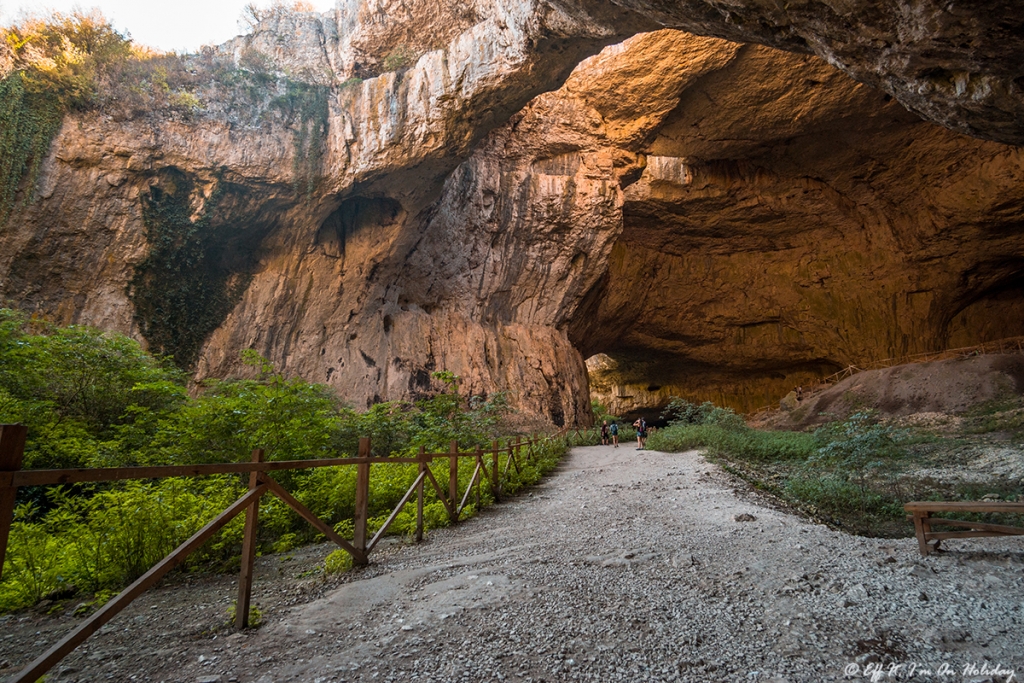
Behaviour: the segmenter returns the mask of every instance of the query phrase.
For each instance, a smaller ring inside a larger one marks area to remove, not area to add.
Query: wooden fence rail
[[[236,473],[250,473],[248,491],[181,545],[12,678],[8,683],[33,683],[207,541],[238,514],[245,513],[235,624],[238,629],[247,628],[257,542],[259,501],[264,494],[273,494],[338,546],[350,554],[355,565],[367,565],[371,553],[411,498],[416,495],[415,540],[423,540],[424,489],[429,481],[453,523],[460,518],[475,487],[477,505],[480,500],[480,488],[485,478],[495,501],[500,501],[511,467],[520,472],[522,459],[535,460],[539,436],[500,446],[498,441],[492,442],[490,469],[485,463],[483,449],[460,453],[457,442],[453,440],[447,453],[426,453],[422,447],[413,458],[371,457],[371,439],[360,439],[357,457],[286,461],[265,461],[263,449],[253,450],[250,462],[166,466],[44,470],[21,470],[27,428],[21,425],[0,425],[0,579],[2,575],[18,487]],[[269,473],[279,471],[353,465],[357,467],[353,540],[346,540],[287,491]],[[368,539],[370,468],[375,463],[405,463],[418,465],[417,477],[382,526]],[[477,465],[463,495],[459,498],[458,466],[461,458],[473,458]],[[447,488],[441,486],[429,467],[435,459],[449,459]],[[565,438],[562,434],[546,438]]]

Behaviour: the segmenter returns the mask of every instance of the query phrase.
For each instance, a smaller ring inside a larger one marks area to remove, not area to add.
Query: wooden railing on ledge
[[[992,341],[969,347],[964,347],[935,352],[927,352],[867,362],[856,365],[851,364],[839,371],[805,386],[803,400],[806,401],[811,395],[829,388],[843,380],[861,372],[892,367],[905,364],[913,364],[955,359],[960,359],[993,354],[1024,354],[1024,336],[1017,336]],[[752,416],[765,412],[775,410],[779,407],[777,403],[761,407],[746,414]]]
[[[363,565],[412,496],[416,496],[415,540],[422,541],[424,528],[423,513],[425,487],[429,481],[453,522],[459,519],[475,486],[478,504],[482,482],[485,477],[495,501],[500,501],[511,467],[520,472],[522,458],[535,459],[535,448],[542,436],[500,446],[495,440],[490,451],[459,452],[457,441],[452,441],[448,453],[426,453],[422,447],[416,457],[372,457],[370,438],[360,439],[357,457],[286,461],[265,461],[262,448],[252,451],[251,462],[165,466],[43,470],[21,470],[27,428],[21,425],[0,425],[0,579],[14,512],[17,488],[31,486],[250,472],[248,491],[143,575],[12,678],[8,683],[32,683],[41,677],[89,637],[206,542],[238,514],[245,513],[235,624],[238,629],[247,628],[256,551],[259,501],[268,492],[278,497],[311,525],[351,555],[354,564]],[[271,472],[349,465],[357,467],[353,539],[349,542],[272,479]],[[369,538],[368,528],[370,468],[373,463],[406,463],[418,465],[418,476],[382,526]],[[458,488],[458,467],[460,458],[473,458],[477,466],[460,500]],[[448,487],[442,487],[428,466],[434,459],[449,459]],[[565,438],[561,434],[545,438]]]

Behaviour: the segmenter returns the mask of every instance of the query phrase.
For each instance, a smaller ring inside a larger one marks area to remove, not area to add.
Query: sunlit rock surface
[[[624,412],[664,402],[671,393],[752,408],[775,401],[795,385],[855,362],[1022,334],[1022,153],[1002,142],[1021,142],[1019,17],[1006,5],[944,9],[925,3],[879,9],[872,3],[711,4],[482,2],[447,5],[377,1],[344,2],[328,14],[270,14],[252,35],[219,48],[242,64],[265,58],[278,73],[323,88],[328,97],[323,135],[304,159],[294,141],[304,123],[294,110],[251,107],[227,89],[210,88],[205,110],[191,118],[153,114],[122,120],[100,112],[69,117],[41,171],[36,198],[11,220],[0,239],[0,290],[9,302],[66,322],[83,322],[134,334],[161,350],[176,342],[198,378],[241,372],[239,350],[253,347],[287,373],[326,383],[359,408],[378,400],[411,398],[428,389],[431,370],[454,370],[474,394],[506,391],[524,412],[559,426],[590,421],[586,357],[607,353],[596,395]],[[152,263],[159,236],[152,221],[171,212],[195,234],[199,265],[194,273]],[[662,24],[789,51],[672,31],[645,34],[608,48],[570,72],[587,54]],[[182,310],[155,310],[168,290]]]
[[[921,121],[877,91],[851,81],[817,59],[785,55],[762,47],[744,46],[729,64],[690,87],[649,146],[646,171],[625,193],[623,234],[610,258],[608,275],[587,326],[574,336],[585,355],[605,351],[618,361],[620,388],[597,391],[602,400],[618,405],[662,403],[672,394],[724,402],[746,411],[771,404],[792,388],[852,364],[971,344],[1022,334],[1021,193],[1024,159],[1019,148],[970,139]],[[618,375],[604,367],[598,386]]]

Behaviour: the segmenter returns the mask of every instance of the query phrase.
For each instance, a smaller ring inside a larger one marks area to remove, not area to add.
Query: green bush
[[[415,404],[384,403],[361,415],[341,405],[326,387],[284,377],[254,351],[243,354],[257,377],[209,382],[195,399],[186,394],[183,375],[164,359],[151,358],[133,340],[83,327],[61,328],[0,308],[0,420],[27,424],[26,468],[247,461],[253,448],[265,448],[270,460],[331,458],[356,455],[360,436],[372,436],[374,456],[413,455],[421,446],[430,453],[445,452],[454,438],[463,452],[475,446],[489,447],[508,408],[504,396],[466,397],[458,393],[459,378],[449,373],[435,373],[439,391]],[[110,593],[133,581],[246,491],[248,476],[224,476],[21,489],[0,592],[0,612],[26,607],[51,594]],[[317,515],[344,536],[352,537],[356,469],[352,466],[278,472],[274,477]],[[260,547],[281,552],[318,538],[319,534],[279,499],[270,494],[260,500]],[[370,533],[380,528],[417,476],[418,466],[406,463],[376,463],[370,468]],[[245,515],[239,515],[189,558],[182,569],[237,567]],[[539,445],[536,463],[522,457],[520,473],[511,468],[508,494],[539,480],[566,451],[563,442]],[[432,486],[425,486],[424,522],[427,529],[447,526],[451,519]],[[409,534],[415,530],[415,498],[397,516],[388,534]],[[474,458],[459,458],[459,491],[465,492],[477,463]],[[447,484],[449,462],[441,457],[430,464],[437,481]],[[493,502],[488,480],[480,485],[480,506]],[[474,491],[463,514],[474,515],[478,508]],[[509,456],[501,454],[498,468],[504,472]]]
[[[677,452],[704,447],[716,455],[727,455],[746,460],[762,462],[806,458],[813,453],[816,442],[812,435],[798,432],[766,432],[745,427],[725,426],[718,424],[690,424],[680,423],[658,430],[648,438],[647,445],[649,449],[670,452]]]
[[[862,412],[852,415],[844,421],[830,423],[814,432],[815,439],[819,446],[814,456],[809,459],[809,465],[837,471],[865,473],[888,469],[893,463],[906,454],[901,444],[905,437],[905,431],[879,423],[873,414]]]
[[[24,464],[25,468],[114,466],[132,461],[135,450],[150,442],[160,419],[179,410],[187,401],[184,376],[167,361],[149,356],[133,339],[80,326],[60,328],[7,309],[0,309],[0,421],[29,425]]]
[[[343,550],[339,549],[327,555],[324,561],[324,568],[327,574],[341,573],[350,570],[353,565],[352,556]]]

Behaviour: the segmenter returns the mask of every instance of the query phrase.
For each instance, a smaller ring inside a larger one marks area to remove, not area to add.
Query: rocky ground
[[[166,586],[145,595],[61,665],[47,681],[315,682],[366,681],[823,681],[876,676],[874,680],[1018,681],[1024,673],[1021,627],[1024,621],[1024,549],[1019,540],[950,541],[947,552],[920,559],[914,539],[878,540],[845,535],[778,510],[695,453],[638,452],[629,446],[576,448],[554,475],[523,497],[494,507],[456,528],[434,532],[419,547],[395,543],[376,556],[371,567],[325,578],[315,567],[331,549],[325,545],[260,559],[255,600],[265,615],[262,628],[235,634],[225,624],[233,595],[233,578],[222,577]],[[0,653],[5,674],[39,652],[73,624],[74,618],[31,613],[3,618]]]

